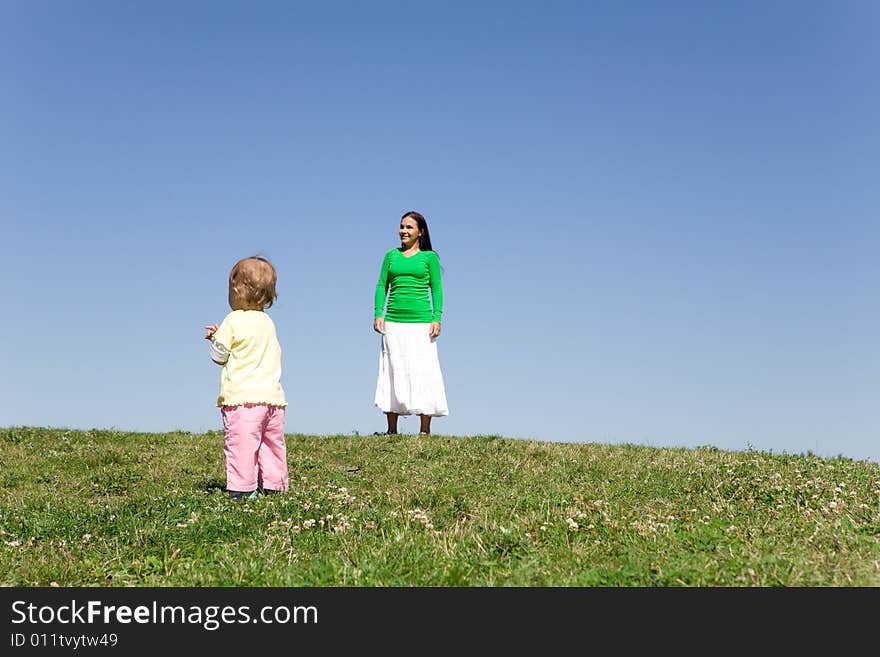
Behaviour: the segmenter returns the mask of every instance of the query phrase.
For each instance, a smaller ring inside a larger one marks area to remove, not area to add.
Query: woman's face
[[[399,231],[402,246],[409,248],[418,244],[419,237],[421,233],[419,229],[417,221],[411,217],[407,217],[401,220]]]

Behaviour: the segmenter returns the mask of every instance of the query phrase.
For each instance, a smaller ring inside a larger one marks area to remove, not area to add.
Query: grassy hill
[[[665,449],[628,445],[550,443],[486,436],[288,436],[291,491],[238,503],[225,496],[221,433],[134,433],[16,427],[0,429],[0,580],[3,586],[350,586],[354,587],[425,586],[677,587],[880,586],[880,464],[840,458],[702,449]]]

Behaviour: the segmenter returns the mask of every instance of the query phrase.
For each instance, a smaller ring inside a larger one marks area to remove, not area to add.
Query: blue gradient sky
[[[373,293],[383,253],[398,244],[397,221],[406,209],[425,213],[445,271],[444,331],[439,346],[451,415],[434,421],[435,434],[496,434],[514,438],[805,453],[880,461],[878,385],[880,149],[880,5],[871,1],[615,2],[146,2],[8,0],[0,4],[0,218],[3,226],[0,424],[151,431],[219,429],[218,368],[208,358],[202,327],[225,316],[227,271],[238,258],[262,252],[277,264],[280,298],[271,311],[283,346],[288,433],[367,434],[384,428],[384,416],[372,405],[380,338],[371,330]],[[403,418],[401,431],[417,432],[417,419]]]

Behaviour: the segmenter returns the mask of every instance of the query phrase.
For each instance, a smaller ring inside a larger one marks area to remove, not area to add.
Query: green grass
[[[17,427],[0,429],[0,584],[7,586],[209,586],[636,587],[880,586],[880,464],[841,458],[700,449],[665,449],[631,445],[565,444],[481,436],[287,436],[291,490],[245,503],[229,500],[224,491],[222,433],[132,433]]]

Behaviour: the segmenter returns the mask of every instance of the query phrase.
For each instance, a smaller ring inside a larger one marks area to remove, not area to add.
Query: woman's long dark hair
[[[421,214],[415,211],[408,211],[401,217],[401,221],[407,218],[411,218],[415,220],[420,231],[419,244],[419,249],[422,251],[433,251],[428,226],[425,217]]]

